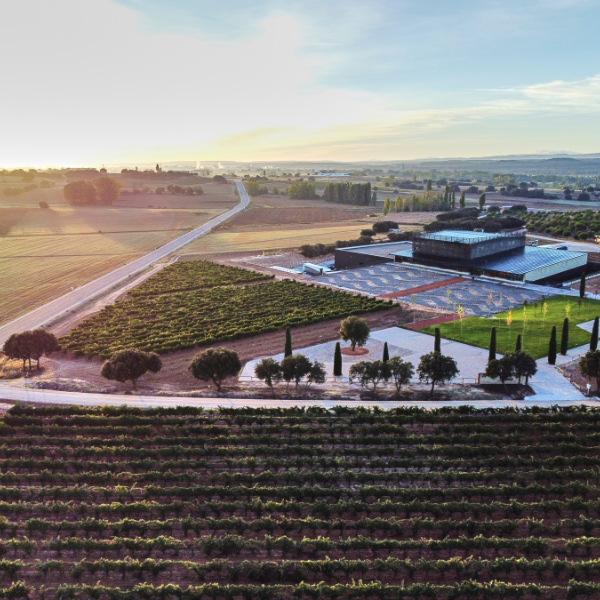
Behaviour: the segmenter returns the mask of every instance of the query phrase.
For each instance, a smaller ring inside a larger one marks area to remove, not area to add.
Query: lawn
[[[600,315],[600,301],[584,298],[579,305],[579,298],[568,296],[555,296],[543,302],[532,303],[527,306],[499,313],[490,318],[471,317],[458,321],[443,324],[439,326],[442,337],[483,348],[489,348],[491,328],[495,326],[497,331],[497,352],[502,353],[514,351],[518,334],[522,335],[522,349],[529,353],[536,359],[547,356],[550,336],[553,324],[557,326],[557,340],[559,349],[564,318],[569,314],[569,348],[581,346],[590,342],[590,333],[576,326]],[[434,335],[435,327],[426,327],[420,331]],[[509,314],[513,321],[508,326]],[[544,315],[544,303],[548,309]]]

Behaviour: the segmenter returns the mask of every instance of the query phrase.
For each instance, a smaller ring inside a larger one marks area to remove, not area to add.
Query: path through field
[[[39,327],[77,308],[99,294],[104,292],[128,278],[133,276],[194,240],[208,233],[215,227],[246,208],[250,203],[250,199],[242,183],[236,183],[240,198],[240,203],[230,210],[191,231],[160,247],[146,255],[72,291],[0,327],[0,344],[4,343],[11,334]]]

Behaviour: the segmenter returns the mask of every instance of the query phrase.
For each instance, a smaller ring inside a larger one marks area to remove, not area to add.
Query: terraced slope
[[[32,408],[14,407],[0,424],[0,549],[1,597],[42,600],[80,598],[97,600],[140,599],[434,598],[439,599],[528,598],[600,598],[600,412],[574,408],[529,411],[445,409],[432,413],[411,409],[373,412],[366,409],[226,409],[213,413],[190,408],[154,410],[62,407]]]

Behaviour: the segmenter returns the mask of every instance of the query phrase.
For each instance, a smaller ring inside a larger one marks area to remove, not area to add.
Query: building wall
[[[573,257],[552,265],[538,268],[528,272],[525,274],[524,281],[534,282],[539,280],[548,278],[572,269],[583,267],[587,264],[587,254],[582,254],[582,256]]]
[[[524,247],[525,243],[525,236],[514,236],[512,237],[502,237],[471,244],[465,243],[424,238],[416,238],[413,243],[413,251],[415,256],[433,256],[449,260],[462,260],[467,261],[512,250],[518,248]]]
[[[340,249],[335,249],[335,269],[343,269],[356,268],[391,262],[394,257],[385,257],[358,252],[353,252],[352,250]]]

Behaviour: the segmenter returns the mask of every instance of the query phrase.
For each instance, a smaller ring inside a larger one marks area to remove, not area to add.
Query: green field
[[[557,340],[559,349],[563,322],[570,305],[569,349],[580,346],[590,342],[590,333],[576,326],[600,315],[600,301],[583,298],[579,305],[579,298],[568,296],[555,296],[545,301],[547,312],[545,316],[542,301],[511,310],[512,322],[509,327],[507,323],[509,311],[499,313],[490,318],[471,317],[458,321],[443,324],[439,326],[442,337],[483,348],[489,348],[491,328],[495,326],[497,330],[497,351],[502,354],[514,350],[518,334],[522,335],[522,349],[537,359],[547,355],[552,326],[557,325]],[[434,335],[435,327],[426,327],[420,331]]]

